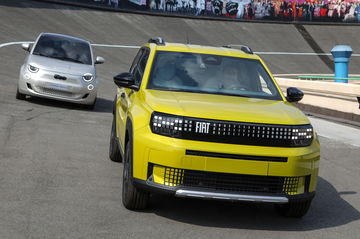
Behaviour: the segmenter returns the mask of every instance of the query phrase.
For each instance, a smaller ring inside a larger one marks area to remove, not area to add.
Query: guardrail
[[[341,83],[317,80],[302,80],[296,79],[295,74],[293,79],[276,77],[276,81],[285,93],[288,87],[296,87],[302,90],[306,94],[299,105],[303,110],[311,112],[342,118],[354,121],[360,122],[360,84],[345,84]],[[334,76],[329,75],[324,77],[334,79]],[[318,75],[314,77],[322,78],[325,75]],[[308,78],[314,75],[302,75]],[[360,76],[353,77],[360,80]]]
[[[318,75],[317,76],[311,75],[301,75],[297,76],[298,79],[315,80],[328,80],[326,79],[333,80],[360,80],[360,76],[354,76],[346,78],[330,76]]]

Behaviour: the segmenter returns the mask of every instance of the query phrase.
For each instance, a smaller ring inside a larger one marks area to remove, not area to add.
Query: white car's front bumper
[[[36,73],[32,73],[24,67],[22,67],[20,73],[18,85],[19,92],[27,95],[59,100],[69,102],[81,104],[89,105],[93,104],[97,96],[98,82],[96,78],[90,82],[86,82],[82,80],[82,76],[71,76],[67,74],[60,74],[69,77],[69,80],[60,80],[53,77],[56,73],[50,71],[46,71],[41,69]]]

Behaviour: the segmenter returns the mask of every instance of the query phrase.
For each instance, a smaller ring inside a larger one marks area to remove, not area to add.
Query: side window
[[[139,67],[142,72],[142,74],[145,70],[146,65],[149,55],[149,51],[150,50],[146,49],[145,48],[144,53],[142,57],[139,62]]]
[[[261,87],[261,90],[266,93],[271,95],[272,93],[267,83],[263,78],[261,75],[259,75]]]
[[[134,74],[135,79],[135,83],[138,85],[140,85],[142,80],[143,75],[145,70],[146,64],[148,60],[149,54],[150,53],[149,49],[143,49],[143,53],[138,63],[134,68],[133,74]]]
[[[136,57],[135,57],[133,62],[130,68],[129,72],[133,73],[134,75],[134,71],[138,63],[140,58],[143,53],[144,49],[140,49],[137,54]]]
[[[259,73],[257,73],[260,81],[260,85],[259,90],[270,95],[276,95],[277,93],[277,91],[274,84],[272,82],[271,78],[268,76],[263,67],[259,67],[258,72]]]

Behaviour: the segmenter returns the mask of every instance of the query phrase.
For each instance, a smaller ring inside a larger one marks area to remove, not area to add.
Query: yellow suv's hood
[[[291,104],[283,101],[276,101],[252,98],[219,95],[181,92],[164,91],[154,90],[146,90],[144,92],[145,102],[155,111],[171,114],[193,117],[222,120],[246,122],[293,125],[309,124],[309,121],[301,111]]]

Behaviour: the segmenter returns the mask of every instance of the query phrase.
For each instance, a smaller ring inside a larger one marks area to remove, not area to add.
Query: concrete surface
[[[360,45],[353,40],[360,38],[360,26],[326,26],[306,25],[305,28],[309,32],[316,42],[318,42],[323,51],[327,52],[331,52],[332,48],[336,45],[349,45],[353,48],[353,53],[357,53],[360,52]],[[352,57],[349,64],[349,72],[359,73],[360,57]]]
[[[20,66],[26,54],[19,46],[0,48],[0,239],[33,238],[225,238],[360,238],[360,204],[359,129],[332,123],[327,124],[323,120],[313,119],[313,123],[320,136],[322,155],[317,195],[314,200],[309,213],[302,219],[290,219],[277,216],[270,205],[230,203],[153,196],[150,210],[135,212],[126,210],[121,203],[122,164],[110,162],[107,154],[111,121],[111,109],[115,88],[111,78],[114,74],[127,70],[137,50],[117,50],[105,48],[96,48],[96,54],[106,58],[107,62],[97,68],[101,81],[99,93],[99,100],[93,112],[71,104],[34,98],[24,101],[15,100],[16,85]],[[0,42],[33,40],[42,31],[60,32],[82,37],[97,43],[136,45],[146,41],[150,36],[161,35],[170,40],[178,41],[184,38],[187,31],[192,42],[215,45],[240,41],[252,44],[262,51],[289,50],[294,46],[305,51],[310,49],[290,26],[213,22],[155,17],[94,11],[27,1],[11,1],[1,0],[0,5]],[[271,57],[266,59],[273,70],[282,73],[308,73],[310,68],[323,72],[323,63],[317,58],[290,57],[281,59]]]

